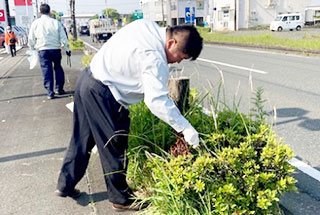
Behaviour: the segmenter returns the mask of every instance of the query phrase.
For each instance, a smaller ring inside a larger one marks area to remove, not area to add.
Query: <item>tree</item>
[[[117,11],[116,9],[108,8],[109,9],[104,9],[103,11],[105,15],[105,17],[107,17],[111,19],[112,20],[118,20],[120,19],[120,15]]]
[[[51,10],[51,17],[60,21],[61,19],[61,17],[59,13],[54,10]]]
[[[98,14],[94,14],[96,15],[90,17],[90,20],[94,19],[98,19],[99,18]]]
[[[76,27],[75,12],[75,0],[70,0],[71,17],[72,25],[71,23],[72,29],[73,39],[74,41],[77,40],[77,31]]]
[[[134,21],[134,14],[133,13],[128,15],[127,23],[131,23],[130,22]]]

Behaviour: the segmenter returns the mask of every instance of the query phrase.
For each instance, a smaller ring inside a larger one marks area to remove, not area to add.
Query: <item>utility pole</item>
[[[107,0],[105,0],[106,10],[105,8],[106,12],[106,16],[107,22],[109,25],[109,16],[107,4]],[[111,24],[111,23],[110,22],[110,24]]]
[[[167,26],[172,26],[171,10],[171,0],[167,0]]]
[[[10,13],[9,9],[9,5],[8,0],[5,0],[6,13],[7,19],[7,25],[10,26],[11,26]]]
[[[38,0],[35,1],[36,7],[36,18],[40,17],[39,16],[38,9]]]
[[[161,25],[165,26],[164,15],[164,9],[163,4],[163,0],[161,0],[162,12],[162,22],[163,24]]]
[[[176,0],[177,4],[176,3],[177,7],[176,9],[177,11],[177,25],[181,24],[180,23],[179,18],[179,0]]]
[[[71,17],[71,19],[73,27],[73,39],[74,41],[77,40],[77,31],[76,27],[75,12],[75,0],[70,0]]]

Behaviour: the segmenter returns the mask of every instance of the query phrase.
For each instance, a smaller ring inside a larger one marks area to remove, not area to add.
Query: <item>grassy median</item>
[[[235,35],[229,32],[221,32],[210,33],[210,28],[205,28],[197,27],[201,35],[205,41],[210,42],[217,42],[236,43],[253,45],[268,46],[274,46],[279,47],[299,49],[303,51],[320,51],[320,34],[310,34],[306,33],[301,39],[297,39],[283,38],[272,35],[270,33],[255,35],[254,33],[251,35]]]

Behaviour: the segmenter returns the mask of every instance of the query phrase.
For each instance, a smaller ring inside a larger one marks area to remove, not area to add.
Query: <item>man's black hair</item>
[[[192,25],[187,24],[183,24],[183,25],[168,27],[167,32],[168,30],[171,36],[172,36],[178,33],[188,32],[189,33],[187,38],[185,42],[186,42],[184,47],[182,51],[183,53],[188,55],[191,59],[192,60],[196,60],[199,55],[200,55],[203,45],[203,39],[198,32],[196,28]]]
[[[43,14],[49,14],[50,12],[50,6],[47,4],[43,3],[42,5],[41,3],[40,9],[40,13]]]

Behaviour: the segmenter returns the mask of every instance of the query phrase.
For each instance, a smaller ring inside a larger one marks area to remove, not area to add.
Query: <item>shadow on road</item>
[[[0,102],[7,102],[13,100],[22,99],[36,97],[43,97],[47,95],[45,94],[37,94],[33,95],[30,95],[18,96],[10,98],[5,99],[1,99]],[[63,95],[55,97],[54,99],[59,99],[69,97],[74,95],[74,91],[65,91],[67,92]]]
[[[28,158],[41,156],[45,155],[58,153],[62,152],[66,150],[65,146],[64,148],[58,148],[45,150],[34,152],[27,153],[15,155],[4,157],[0,158],[0,163],[16,160],[18,160]]]
[[[84,192],[82,192],[80,197],[76,199],[77,203],[78,204],[82,206],[86,206],[90,204],[90,203],[94,203],[106,200],[108,199],[107,192],[104,192],[94,193],[90,195]]]
[[[298,125],[298,126],[306,129],[312,131],[320,131],[320,119],[311,119],[305,115],[310,112],[309,111],[299,108],[280,108],[282,109],[277,109],[277,117],[280,118],[293,118],[284,121],[278,122],[277,125],[279,125],[300,121]]]

